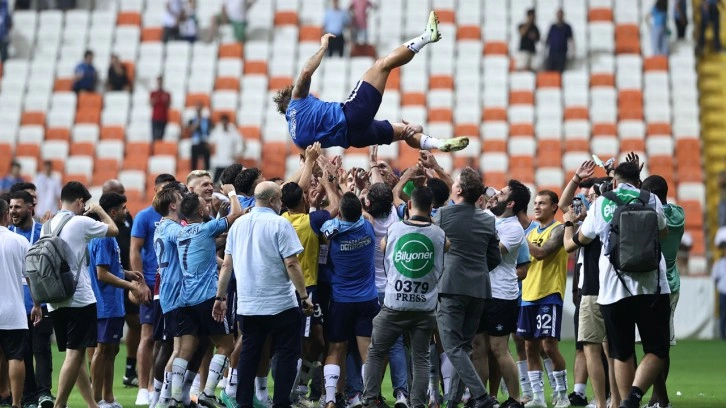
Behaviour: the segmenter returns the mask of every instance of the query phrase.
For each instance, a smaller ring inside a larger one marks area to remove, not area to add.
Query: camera
[[[574,213],[578,216],[581,214],[582,210],[583,203],[581,198],[579,197],[574,197],[572,200],[572,205]]]

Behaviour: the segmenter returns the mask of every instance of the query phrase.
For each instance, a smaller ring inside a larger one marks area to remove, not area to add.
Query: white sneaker
[[[436,42],[441,39],[441,35],[438,29],[438,24],[439,20],[437,14],[432,10],[429,15],[428,22],[426,28],[426,32],[430,34],[430,42]]]
[[[360,397],[361,397],[360,393],[356,393],[353,397],[348,399],[348,401],[347,408],[361,408],[363,405]]]
[[[559,398],[555,404],[554,407],[557,408],[566,408],[571,406],[571,404],[568,398]]]
[[[594,403],[590,403],[584,408],[598,408]]]
[[[396,401],[394,407],[397,408],[409,408],[408,402],[407,398],[403,392],[399,391],[396,395]]]
[[[97,404],[99,408],[110,408],[111,404],[105,401],[106,400],[101,400],[100,402],[99,400]]]
[[[524,405],[525,408],[548,408],[547,404],[543,401],[540,401],[535,399],[529,402]]]
[[[462,396],[461,402],[462,404],[466,404],[471,398],[470,390],[466,387],[464,392]]]
[[[123,408],[123,406],[116,400],[114,400],[110,405],[111,408]]]
[[[150,403],[149,394],[148,389],[139,389],[135,403],[136,406],[148,406]]]

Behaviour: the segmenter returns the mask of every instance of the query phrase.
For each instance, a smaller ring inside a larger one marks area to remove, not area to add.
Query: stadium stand
[[[436,154],[440,162],[450,169],[469,164],[485,170],[488,182],[502,183],[510,175],[539,188],[562,189],[564,174],[594,153],[605,159],[634,151],[647,154],[645,174],[660,173],[673,185],[672,195],[686,210],[694,243],[692,262],[702,271],[705,267],[704,225],[715,232],[717,195],[704,193],[717,189],[715,175],[724,169],[725,151],[717,140],[724,125],[722,55],[708,56],[697,68],[691,40],[674,45],[670,57],[652,56],[645,17],[649,12],[641,2],[629,0],[476,0],[384,0],[369,18],[369,37],[380,55],[417,33],[430,8],[438,11],[443,39],[390,77],[378,117],[422,123],[427,132],[438,137],[471,136],[471,147],[455,154]],[[140,209],[151,178],[161,172],[183,175],[189,170],[189,141],[182,136],[183,122],[200,100],[214,119],[227,112],[246,138],[245,164],[260,166],[268,177],[285,175],[286,163],[297,163],[284,119],[276,112],[271,96],[277,88],[288,85],[318,45],[325,0],[273,0],[256,2],[249,13],[248,42],[236,43],[230,27],[221,27],[220,39],[214,43],[160,42],[164,1],[156,0],[96,1],[96,10],[48,11],[16,11],[12,40],[13,57],[3,65],[0,98],[0,156],[5,174],[11,156],[22,163],[25,176],[34,176],[40,160],[51,159],[64,179],[79,178],[94,185],[116,173],[130,193],[129,209]],[[519,37],[516,27],[530,7],[535,7],[543,35],[561,6],[575,34],[575,59],[562,75],[552,72],[518,72],[513,70]],[[87,48],[93,51],[100,80],[104,82],[111,53],[119,54],[133,79],[133,93],[75,94],[70,91],[73,70]],[[342,100],[374,58],[363,56],[342,59],[326,58],[313,81],[311,91],[326,100]],[[163,143],[151,144],[149,92],[157,76],[163,74],[166,89],[172,94],[172,118]],[[378,155],[400,168],[413,164],[417,156],[407,146],[382,146]],[[198,22],[203,33],[221,6],[221,0],[197,1]],[[347,151],[346,164],[365,163],[365,150]],[[701,153],[701,127],[708,166],[704,175]],[[706,112],[700,116],[699,84]]]

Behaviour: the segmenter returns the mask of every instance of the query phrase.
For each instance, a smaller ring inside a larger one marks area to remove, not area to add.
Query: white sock
[[[325,398],[326,403],[331,402],[335,402],[335,392],[336,394],[338,380],[340,376],[340,366],[332,364],[326,364],[324,367],[324,374],[326,395]]]
[[[158,380],[155,378],[153,379],[154,391],[150,399],[150,401],[149,408],[154,408],[160,398],[161,389],[163,385],[163,382]]]
[[[178,402],[181,402],[182,392],[182,385],[183,387],[185,373],[188,365],[188,361],[180,358],[174,358],[172,365],[172,373],[171,398]]]
[[[428,150],[439,149],[442,143],[443,142],[439,139],[425,135],[422,135],[421,138],[420,142],[420,146],[421,150]]]
[[[533,393],[533,400],[536,400],[540,402],[545,402],[544,391],[544,383],[542,377],[542,371],[528,371],[528,376],[530,380]]]
[[[450,382],[453,375],[454,369],[453,365],[445,353],[440,353],[441,369],[441,374],[443,381],[444,393],[448,398],[452,398],[449,394],[450,390]]]
[[[232,398],[236,398],[237,390],[237,385],[238,381],[237,376],[237,369],[230,367],[227,379],[227,383],[225,388],[225,392],[228,396]]]
[[[431,39],[431,33],[426,30],[423,34],[408,41],[403,44],[410,50],[415,53],[419,53],[423,47],[427,44],[431,42],[430,37]]]
[[[191,392],[192,388],[196,385],[197,391],[199,388],[200,377],[198,373],[190,371],[187,371],[184,378],[184,384],[182,390],[182,401],[184,405],[189,405],[191,401]]]
[[[171,397],[172,372],[165,372],[165,376],[161,390],[160,397],[159,401],[164,404],[168,404]]]
[[[554,374],[556,386],[555,390],[558,394],[560,398],[566,398],[567,388],[567,373],[565,369],[561,371],[555,371]]]
[[[544,362],[544,367],[546,371],[550,385],[553,390],[556,390],[556,381],[554,375],[553,361],[549,358],[546,358],[542,361]]]
[[[361,378],[364,379],[365,379],[366,375],[365,373],[366,365],[364,362],[361,366]]]
[[[256,377],[255,384],[255,388],[256,396],[258,400],[264,403],[268,398],[269,394],[267,388],[267,383],[268,377]]]
[[[521,387],[521,394],[531,396],[532,394],[532,388],[528,374],[528,370],[527,361],[517,361],[516,363],[518,368],[520,385]]]
[[[579,383],[575,383],[577,384],[574,384],[574,392],[583,397],[584,399],[586,395],[586,384]],[[566,385],[566,380],[565,382],[565,387]]]
[[[209,368],[209,372],[206,384],[205,383],[204,393],[208,396],[214,396],[216,387],[219,382],[224,376],[224,371],[226,367],[228,360],[225,355],[219,354],[214,354],[210,362]]]

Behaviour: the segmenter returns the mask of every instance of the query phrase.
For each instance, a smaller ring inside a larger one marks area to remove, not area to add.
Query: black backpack
[[[661,257],[661,250],[659,233],[658,216],[654,208],[649,206],[650,194],[647,190],[640,190],[640,196],[624,201],[612,191],[605,193],[604,197],[612,201],[617,205],[609,226],[609,236],[606,253],[611,263],[618,273],[632,274],[651,273],[658,270]]]

